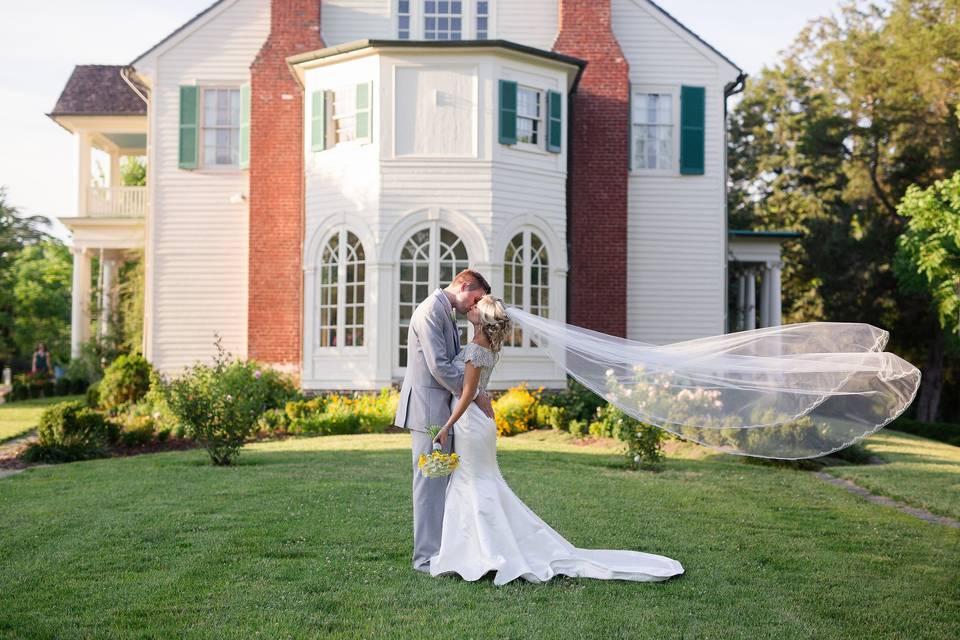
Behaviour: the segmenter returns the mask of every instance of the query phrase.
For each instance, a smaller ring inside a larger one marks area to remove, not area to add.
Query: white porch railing
[[[122,187],[89,187],[87,201],[87,215],[98,217],[144,217],[146,210],[146,186],[124,186]]]

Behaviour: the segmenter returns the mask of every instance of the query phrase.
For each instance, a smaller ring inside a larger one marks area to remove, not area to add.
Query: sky
[[[8,188],[7,202],[25,213],[52,217],[76,215],[76,151],[73,136],[47,117],[75,64],[127,64],[214,1],[206,0],[45,0],[41,3],[0,0],[0,24],[4,24],[4,45],[0,51],[0,186]],[[702,0],[656,0],[660,6],[751,75],[776,62],[780,51],[786,47],[809,20],[835,12],[840,0],[723,0],[715,3]],[[58,224],[54,232],[65,240],[68,232]]]

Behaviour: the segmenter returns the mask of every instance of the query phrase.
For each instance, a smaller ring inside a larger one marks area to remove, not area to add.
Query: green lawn
[[[960,448],[939,442],[900,432],[882,430],[865,441],[870,451],[886,460],[889,464],[826,468],[829,473],[850,480],[876,494],[888,496],[928,510],[934,513],[960,519]]]
[[[528,505],[575,544],[586,547],[638,549],[681,560],[687,573],[662,584],[559,579],[543,585],[513,583],[497,589],[489,579],[470,584],[454,577],[435,579],[411,570],[410,455],[407,434],[328,437],[260,443],[246,447],[235,468],[213,468],[199,450],[35,468],[0,481],[0,637],[75,638],[605,638],[945,638],[960,638],[960,531],[929,523],[862,499],[804,472],[747,464],[731,456],[671,453],[661,474],[626,472],[611,448],[575,446],[557,434],[538,432],[501,441],[500,460],[506,479]]]
[[[44,409],[53,404],[64,401],[73,400],[82,400],[84,396],[61,396],[57,397],[32,400],[25,400],[7,404],[0,404],[0,442],[14,438],[28,431],[36,426]]]

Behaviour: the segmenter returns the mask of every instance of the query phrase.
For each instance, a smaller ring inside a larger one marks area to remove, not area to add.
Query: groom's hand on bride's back
[[[475,402],[478,406],[488,417],[493,418],[494,414],[490,397],[486,392],[482,392],[476,397]]]

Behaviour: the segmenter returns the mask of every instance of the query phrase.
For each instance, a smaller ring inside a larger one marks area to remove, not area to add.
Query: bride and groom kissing
[[[509,488],[500,471],[496,456],[497,429],[487,386],[503,345],[513,330],[510,312],[501,299],[491,295],[491,287],[481,273],[468,269],[457,274],[448,286],[436,290],[421,302],[411,317],[407,339],[408,358],[395,423],[412,434],[413,486],[414,569],[434,576],[455,573],[472,582],[495,570],[494,585],[500,586],[519,578],[539,584],[557,575],[638,581],[661,581],[683,573],[681,563],[663,556],[628,550],[596,550],[576,548],[529,509]],[[461,462],[451,476],[425,477],[417,467],[420,456],[431,452],[434,440],[426,431],[432,424],[443,427],[436,437],[445,453],[456,451]],[[455,316],[464,313],[474,329],[474,340],[462,346]]]

